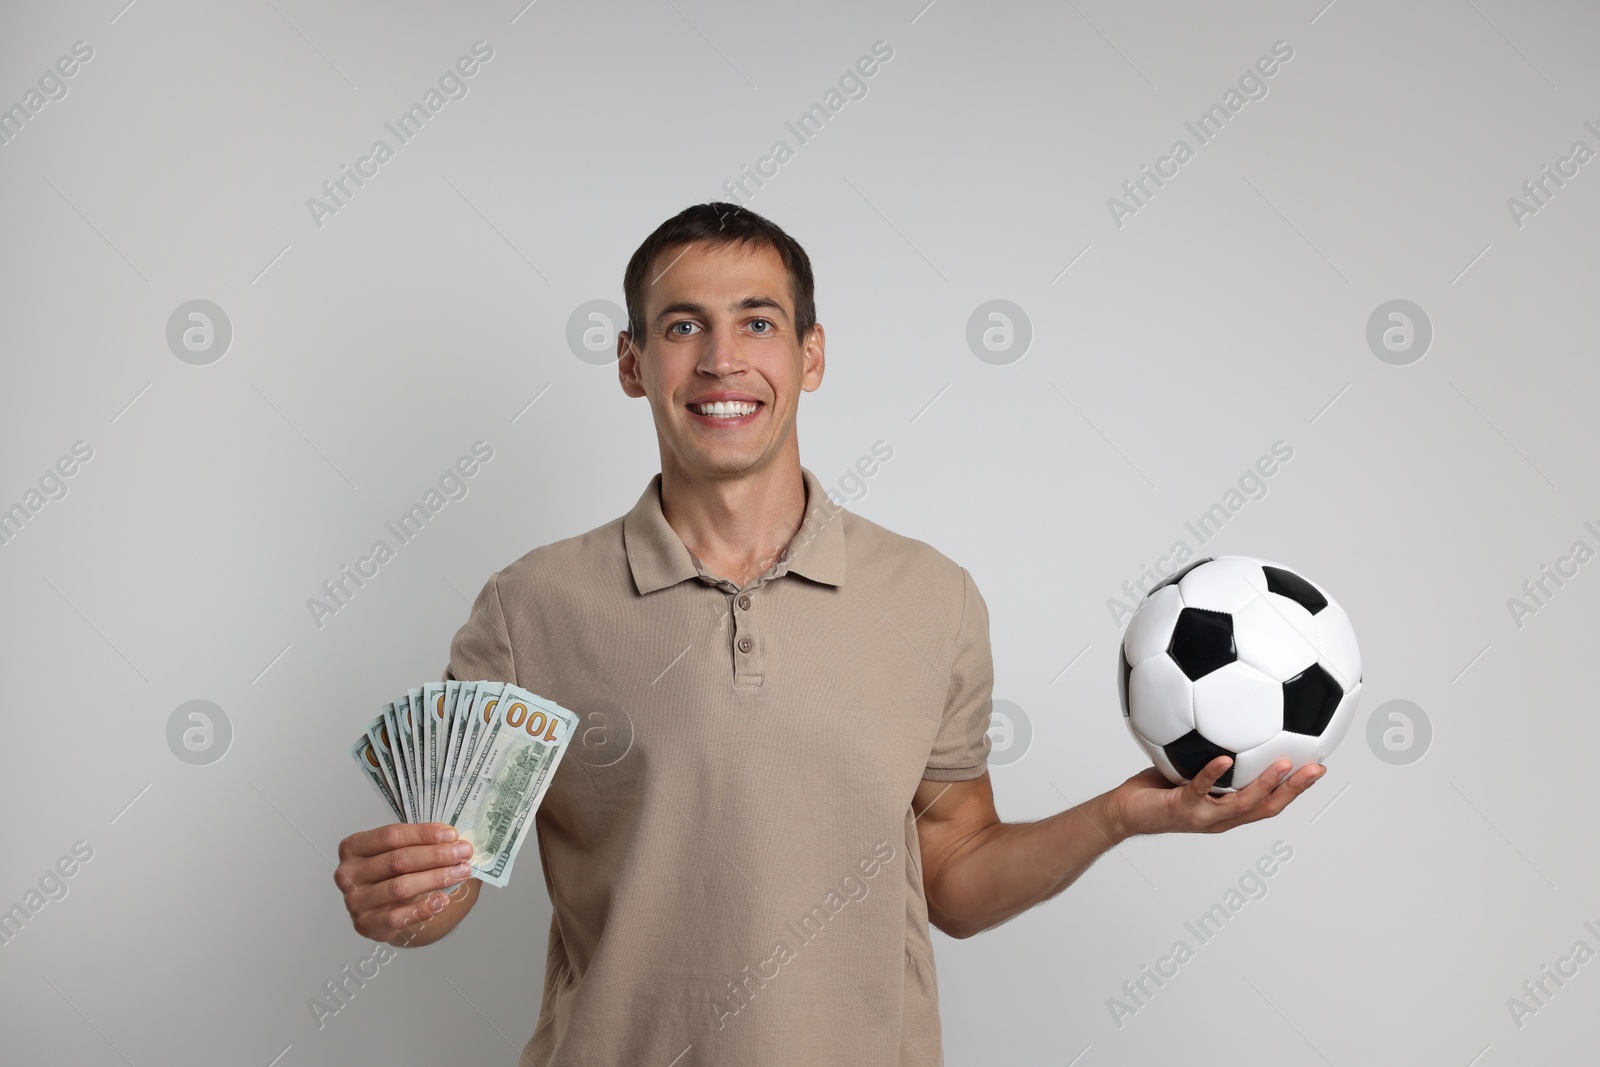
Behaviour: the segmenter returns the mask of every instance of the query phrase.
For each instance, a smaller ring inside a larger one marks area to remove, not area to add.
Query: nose
[[[739,349],[736,326],[729,323],[714,323],[706,332],[697,367],[700,373],[710,377],[726,377],[742,368],[743,362]]]

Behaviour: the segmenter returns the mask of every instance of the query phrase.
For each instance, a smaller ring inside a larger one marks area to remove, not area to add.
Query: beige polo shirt
[[[970,780],[986,770],[993,675],[986,606],[968,573],[936,550],[834,506],[812,472],[805,468],[807,520],[774,567],[744,590],[705,572],[661,514],[658,473],[628,514],[579,536],[537,548],[489,578],[453,643],[445,678],[509,680],[578,712],[584,723],[536,815],[536,833],[552,909],[541,1011],[521,1061],[530,1067],[750,1065],[926,1067],[942,1063],[935,969],[911,799],[920,779]],[[527,934],[509,925],[507,945],[524,945]]]

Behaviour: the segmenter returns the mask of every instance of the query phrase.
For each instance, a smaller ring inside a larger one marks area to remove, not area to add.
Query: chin
[[[742,450],[732,453],[725,451],[718,453],[697,455],[694,468],[709,474],[735,474],[747,471],[761,462],[764,456],[758,451],[745,452]]]

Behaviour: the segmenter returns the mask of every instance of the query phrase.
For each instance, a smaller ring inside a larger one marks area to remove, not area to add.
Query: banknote
[[[452,724],[452,749],[445,791],[445,806],[443,810],[448,813],[452,801],[469,768],[476,734],[476,708],[478,699],[487,700],[504,688],[503,683],[485,682],[462,683]]]
[[[479,746],[480,755],[471,781],[458,793],[449,820],[463,839],[474,845],[473,875],[495,886],[506,885],[514,858],[532,825],[532,819],[578,723],[576,714],[514,686],[500,696]]]
[[[419,686],[408,689],[407,698],[411,721],[412,762],[415,769],[415,786],[417,790],[419,810],[426,813],[431,811],[431,799],[429,795],[425,761],[426,745],[425,732],[428,721],[422,712],[423,689]]]
[[[455,761],[461,721],[457,717],[458,705],[465,712],[470,712],[471,699],[477,683],[464,683],[454,687],[447,686],[440,705],[440,713],[444,723],[445,738],[442,744],[439,784],[441,798],[447,805],[455,773]]]
[[[406,722],[400,707],[394,701],[384,705],[382,712],[384,732],[388,741],[400,799],[408,821],[418,821],[418,813],[414,807],[410,771],[409,748],[404,742]]]
[[[370,736],[364,734],[352,745],[351,753],[366,777],[373,783],[395,814],[398,819],[404,821],[404,814],[384,774],[379,758],[376,753]]]
[[[456,827],[461,839],[473,844],[472,875],[496,887],[508,884],[517,853],[533,828],[535,815],[579,724],[576,713],[515,685],[494,681],[451,681],[416,686],[383,707],[350,749],[351,757],[399,822],[444,822]]]
[[[505,687],[504,683],[490,682],[479,682],[473,703],[466,716],[463,750],[457,769],[457,776],[444,812],[446,819],[456,808],[456,802],[463,789],[472,779],[481,754],[479,745]]]
[[[379,765],[390,794],[394,798],[401,820],[406,822],[408,810],[392,744],[392,732],[386,716],[380,715],[369,727],[366,734]],[[392,711],[392,704],[387,707]]]

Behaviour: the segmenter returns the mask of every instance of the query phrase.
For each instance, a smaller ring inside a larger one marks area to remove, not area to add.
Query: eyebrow
[[[788,312],[780,302],[770,297],[750,296],[729,305],[729,311],[736,311],[758,309],[772,309],[788,324],[789,319]],[[653,325],[659,325],[663,319],[673,314],[686,313],[705,317],[707,310],[705,306],[694,302],[680,301],[668,305],[659,312],[653,321]]]

